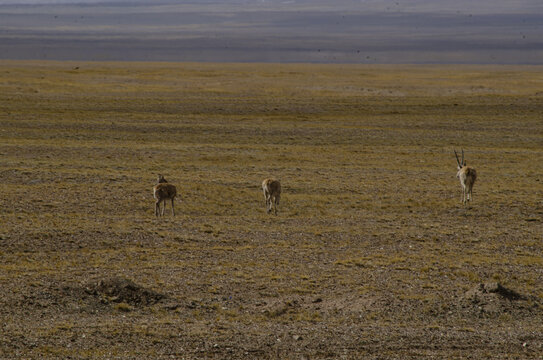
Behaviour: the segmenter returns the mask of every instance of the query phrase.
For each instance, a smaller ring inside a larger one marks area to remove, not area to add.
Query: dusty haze
[[[543,58],[543,4],[539,1],[487,1],[368,1],[157,1],[151,4],[141,1],[121,1],[105,3],[97,1],[5,1],[0,1],[0,58],[8,59],[197,61],[220,62],[304,62],[327,63],[448,63],[539,64]]]

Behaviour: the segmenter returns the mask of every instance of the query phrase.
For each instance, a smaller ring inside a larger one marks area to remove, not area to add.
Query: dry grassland
[[[226,358],[336,359],[381,358],[539,358],[543,356],[543,67],[389,66],[129,63],[1,62],[0,68],[0,358],[177,359]],[[152,188],[158,172],[177,186],[176,217],[155,218]],[[468,164],[478,171],[473,203],[462,207],[453,149],[465,148]],[[266,215],[260,183],[267,176],[280,178],[284,187],[278,216]],[[506,288],[491,287],[494,281]]]

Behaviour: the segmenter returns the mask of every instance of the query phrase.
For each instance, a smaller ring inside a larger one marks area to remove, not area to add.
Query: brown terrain
[[[479,359],[540,359],[543,355],[543,67],[440,66],[404,66],[124,63],[3,62],[0,70],[0,359]],[[177,187],[176,216],[155,217],[152,189],[159,173]],[[453,149],[462,149],[478,175],[471,202],[463,206]],[[282,193],[277,216],[266,213],[261,183],[267,176],[281,179]]]

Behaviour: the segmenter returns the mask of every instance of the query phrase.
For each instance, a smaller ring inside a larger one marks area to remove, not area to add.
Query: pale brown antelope
[[[281,193],[281,185],[279,180],[269,178],[262,181],[262,187],[265,199],[266,209],[267,209],[267,213],[271,213],[273,205],[275,215],[277,215],[277,206],[279,205]]]
[[[459,178],[462,188],[462,196],[461,200],[465,205],[467,201],[472,201],[472,189],[477,177],[477,174],[475,169],[466,165],[466,161],[464,159],[464,152],[462,148],[462,160],[460,161],[456,152],[456,150],[454,150],[458,166],[457,178]]]
[[[153,192],[155,200],[155,216],[164,216],[164,213],[166,205],[166,200],[171,200],[172,216],[175,216],[174,204],[174,200],[177,194],[177,191],[175,186],[167,182],[163,175],[158,174],[157,184],[153,188]],[[160,208],[160,203],[163,202],[162,211]]]

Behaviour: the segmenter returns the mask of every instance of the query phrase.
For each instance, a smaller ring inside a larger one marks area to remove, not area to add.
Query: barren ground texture
[[[1,61],[0,74],[0,359],[48,359],[409,359],[432,358],[465,359],[534,359],[543,357],[543,67],[295,65],[247,64],[18,62]],[[177,186],[176,215],[155,219],[152,188],[159,172]],[[473,201],[464,207],[456,174],[453,149],[465,149],[466,161],[478,171]],[[270,176],[281,179],[283,190],[278,216],[266,214],[260,182]]]

